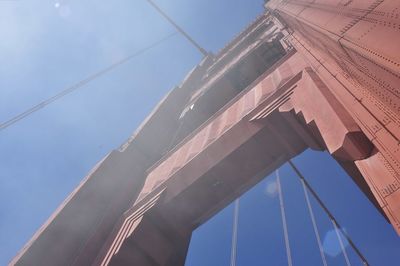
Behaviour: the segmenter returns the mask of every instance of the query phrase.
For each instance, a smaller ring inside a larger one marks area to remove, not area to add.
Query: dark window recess
[[[243,40],[235,47],[229,52],[230,55],[227,55],[223,56],[223,58],[217,63],[212,67],[208,70],[211,72],[216,72],[224,66],[232,59],[232,55],[241,53],[239,52],[244,49],[253,43],[258,38],[264,33],[270,29],[274,24],[272,22],[268,22],[268,23],[260,25],[257,29],[252,32]]]
[[[177,133],[177,136],[172,146],[173,147],[194,130],[202,124],[242,91],[246,88],[276,62],[285,55],[285,51],[279,41],[262,43],[249,54],[243,58],[223,76],[220,78],[195,101],[190,103],[188,106],[194,105],[193,109],[187,108],[180,118],[180,126]]]
[[[257,48],[249,55],[237,65],[227,74],[228,78],[232,83],[233,87],[239,92],[246,88],[248,86],[256,79],[265,72],[268,68],[279,60],[285,53],[283,48],[280,43],[276,42],[271,43],[264,43]]]

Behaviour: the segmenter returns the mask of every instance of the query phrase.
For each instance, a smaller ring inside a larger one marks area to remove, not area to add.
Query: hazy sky
[[[178,84],[189,70],[201,60],[201,56],[182,36],[176,35],[167,41],[79,90],[0,133],[0,265],[6,264],[88,172],[104,155],[124,142],[165,93]],[[143,0],[85,1],[60,1],[34,0],[0,1],[0,123],[5,121],[18,113],[116,61],[164,37],[175,30]],[[388,265],[396,259],[400,262],[400,241],[393,231],[370,205],[343,173],[328,157],[316,157],[313,152],[299,158],[299,165],[312,175],[314,183],[333,207],[343,224],[375,265]],[[157,0],[160,6],[168,13],[206,49],[215,53],[227,42],[262,12],[263,0]],[[272,179],[268,179],[242,199],[239,227],[238,265],[265,265],[267,260],[273,265],[284,265],[284,250],[276,196],[265,196],[265,188]],[[187,261],[187,265],[229,265],[232,207],[228,208],[195,232]],[[281,171],[287,202],[293,209],[288,216],[293,242],[293,252],[301,259],[315,248],[314,240],[307,216],[297,213],[305,206],[296,207],[300,196],[298,184],[291,182],[290,171],[286,168]],[[319,258],[316,248],[308,263],[299,265],[312,265]],[[321,226],[323,232],[329,228]],[[311,165],[320,170],[312,170]],[[378,263],[386,259],[386,264]]]

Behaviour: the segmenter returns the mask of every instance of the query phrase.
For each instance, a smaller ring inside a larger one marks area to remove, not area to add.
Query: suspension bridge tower
[[[106,156],[88,175],[12,261],[13,265],[183,265],[192,231],[225,206],[277,168],[306,149],[325,150],[343,167],[369,199],[400,234],[400,52],[400,3],[396,0],[349,0],[317,1],[273,0],[265,4],[265,12],[217,54],[206,53],[203,59],[186,77],[179,86],[170,91],[126,143]]]

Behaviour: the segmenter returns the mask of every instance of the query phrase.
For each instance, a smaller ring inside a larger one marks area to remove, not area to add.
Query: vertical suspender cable
[[[332,214],[319,197],[318,195],[309,184],[307,181],[298,169],[290,159],[288,162],[297,175],[304,183],[308,190],[316,200],[321,207],[328,216],[332,222],[339,230],[346,239],[347,240],[349,244],[359,257],[365,266],[369,266],[368,262],[361,252],[357,247],[348,234],[344,231],[335,218]]]
[[[237,250],[237,240],[238,228],[239,208],[239,199],[236,199],[234,205],[233,224],[232,236],[231,249],[231,266],[236,266]]]
[[[289,240],[288,229],[285,212],[283,197],[282,192],[280,179],[279,172],[280,171],[276,170],[276,179],[279,197],[281,214],[282,218],[283,227],[285,244],[287,257],[288,262],[288,266],[292,266],[292,260],[290,246]]]
[[[314,231],[320,253],[323,265],[326,266],[328,265],[327,262],[323,248],[321,242],[321,240],[317,225],[315,217],[311,203],[307,192],[306,187],[303,180],[300,180],[302,185],[306,201],[309,213],[312,223]]]
[[[335,231],[342,251],[342,253],[346,262],[346,264],[347,266],[351,266],[351,264],[349,260],[347,252],[345,248],[339,231],[337,226],[335,222],[331,221],[333,225]]]

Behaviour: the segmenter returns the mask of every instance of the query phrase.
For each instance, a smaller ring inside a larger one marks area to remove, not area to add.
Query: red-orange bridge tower
[[[209,55],[187,75],[184,81],[163,99],[126,144],[111,153],[99,163],[11,263],[18,265],[183,265],[192,231],[211,216],[279,166],[308,148],[328,151],[350,175],[365,194],[388,219],[396,231],[400,232],[400,26],[400,3],[396,0],[301,0],[269,1],[265,12],[216,55]]]

